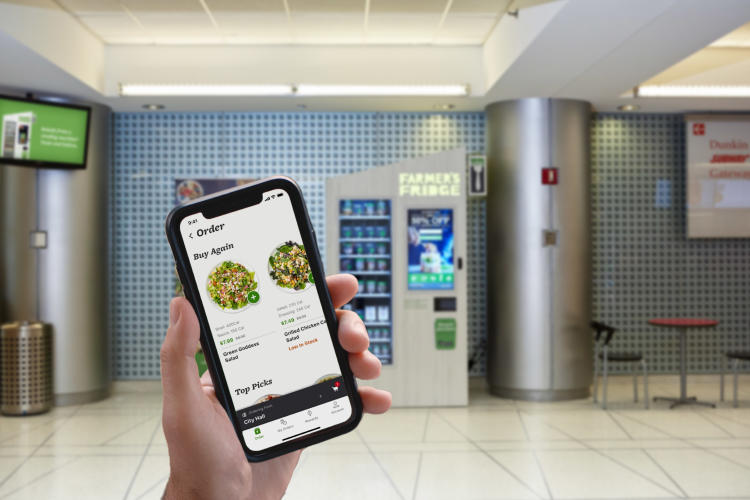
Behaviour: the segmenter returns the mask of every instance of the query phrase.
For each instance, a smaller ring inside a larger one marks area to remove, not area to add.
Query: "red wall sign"
[[[542,169],[542,185],[558,185],[558,169],[554,167],[546,167]]]

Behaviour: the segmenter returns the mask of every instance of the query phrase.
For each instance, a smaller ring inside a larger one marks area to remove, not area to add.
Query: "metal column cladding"
[[[591,107],[587,102],[563,99],[530,98],[496,103],[487,106],[488,173],[489,195],[487,201],[488,327],[488,381],[492,392],[501,396],[532,400],[551,400],[584,397],[588,395],[592,376],[592,344],[588,324],[591,318],[591,270],[589,128]],[[554,168],[555,183],[548,183],[550,168]]]
[[[5,165],[0,166],[0,250],[2,254],[0,261],[0,321],[39,320],[52,324],[53,338],[53,374],[55,405],[79,404],[103,398],[110,393],[111,377],[109,310],[109,259],[110,228],[108,220],[111,110],[105,106],[88,104],[92,108],[89,136],[87,165],[85,169],[38,169]],[[44,244],[32,249],[33,234],[44,234]]]
[[[38,184],[39,202],[39,228],[47,232],[47,248],[39,252],[39,318],[54,325],[54,391],[56,404],[78,404],[106,397],[109,393],[111,381],[109,311],[109,225],[108,221],[109,159],[111,112],[109,108],[97,104],[92,106],[87,167],[83,170],[59,170],[49,169],[40,171]]]

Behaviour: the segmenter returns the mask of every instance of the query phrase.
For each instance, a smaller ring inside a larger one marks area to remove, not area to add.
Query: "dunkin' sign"
[[[708,115],[697,117],[686,117],[688,231],[689,237],[750,237],[750,117],[734,115],[729,116]]]

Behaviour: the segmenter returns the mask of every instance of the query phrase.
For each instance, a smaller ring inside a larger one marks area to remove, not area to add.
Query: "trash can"
[[[0,331],[0,412],[7,415],[26,415],[46,412],[52,407],[53,399],[52,363],[52,330],[51,325],[39,322],[23,321],[3,324]]]

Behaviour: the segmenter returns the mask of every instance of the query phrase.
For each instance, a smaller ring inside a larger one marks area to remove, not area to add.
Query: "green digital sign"
[[[10,163],[34,166],[84,167],[86,160],[87,139],[89,116],[89,108],[42,103],[35,101],[0,97],[0,163]]]

